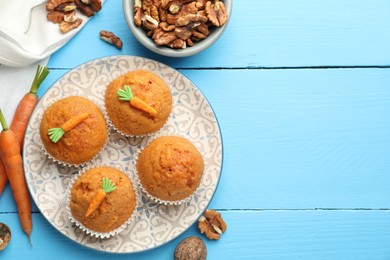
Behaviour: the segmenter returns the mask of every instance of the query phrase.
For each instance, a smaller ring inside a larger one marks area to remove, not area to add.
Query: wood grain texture
[[[2,259],[57,259],[163,259],[173,259],[173,252],[177,244],[186,237],[196,235],[204,239],[208,250],[208,259],[251,259],[383,259],[390,254],[389,248],[390,234],[390,211],[329,211],[315,210],[313,211],[225,211],[221,213],[228,225],[226,232],[219,241],[207,241],[194,225],[178,238],[163,246],[150,251],[135,254],[113,255],[88,249],[70,240],[58,232],[39,214],[33,214],[34,228],[31,239],[34,246],[29,246],[27,239],[20,229],[16,214],[1,215],[1,221],[7,223],[13,232],[10,244],[1,254]]]
[[[321,1],[299,0],[275,0],[245,1],[235,0],[233,6],[233,13],[228,28],[216,44],[200,54],[186,58],[167,58],[159,55],[155,55],[138,43],[128,28],[123,15],[122,6],[115,1],[107,1],[102,10],[84,27],[80,33],[59,51],[53,55],[49,65],[55,68],[72,68],[77,65],[97,57],[121,54],[152,58],[176,68],[211,68],[285,67],[320,66],[390,66],[390,53],[387,48],[390,44],[390,2],[386,0],[365,0],[361,1],[347,0],[341,1],[335,0]],[[111,30],[123,40],[124,46],[122,50],[118,50],[99,39],[99,30]]]
[[[337,69],[309,70],[185,70],[181,72],[192,80],[205,95],[214,109],[220,125],[223,138],[224,158],[221,181],[211,205],[218,208],[231,209],[266,209],[357,208],[390,208],[389,196],[390,178],[390,161],[387,157],[390,153],[390,88],[390,69]],[[0,198],[1,211],[15,212],[15,207],[10,193],[7,189]],[[66,71],[56,70],[51,73],[38,94],[42,94],[51,84]]]
[[[106,1],[102,10],[67,44],[50,58],[49,66],[52,71],[37,94],[41,95],[59,78],[69,70],[89,60],[108,55],[130,55],[147,57],[178,69],[198,86],[212,105],[218,119],[223,137],[224,157],[221,181],[210,206],[221,211],[229,227],[220,241],[205,241],[208,248],[208,259],[390,259],[390,174],[390,51],[390,0],[336,1],[284,0],[234,1],[233,13],[227,30],[214,46],[196,56],[178,59],[163,57],[152,53],[139,44],[128,30],[119,1]],[[84,248],[62,235],[48,223],[33,203],[33,247],[29,246],[27,239],[20,228],[12,195],[8,186],[0,198],[0,221],[9,224],[14,235],[8,248],[0,254],[0,259],[40,259],[44,258],[69,259],[112,259],[113,255]],[[193,225],[189,230],[168,244],[147,252],[131,255],[115,255],[115,259],[172,259],[174,249],[181,239],[191,235],[200,235]],[[122,38],[124,45],[121,51],[99,39],[99,30],[111,30]]]

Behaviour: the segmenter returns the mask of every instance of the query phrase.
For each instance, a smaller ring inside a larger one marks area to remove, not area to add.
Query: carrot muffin
[[[149,144],[141,151],[136,164],[136,168],[138,172],[138,176],[140,183],[145,191],[153,197],[162,200],[171,202],[183,200],[193,194],[199,185],[204,171],[204,162],[202,156],[193,144],[185,138],[173,136],[164,136],[156,139]]]
[[[76,96],[72,96],[59,100],[46,109],[43,115],[40,127],[40,136],[44,147],[46,151],[51,157],[60,162],[75,165],[82,164],[90,160],[101,151],[107,140],[107,126],[103,114],[93,102],[83,97]]]
[[[112,231],[118,228],[127,222],[130,218],[135,208],[136,202],[136,196],[130,179],[123,173],[119,170],[108,166],[99,166],[99,167],[88,169],[77,178],[72,187],[70,193],[70,211],[73,218],[77,220],[88,229],[103,233]]]
[[[135,70],[127,73],[111,81],[106,90],[105,97],[105,106],[107,114],[113,126],[120,132],[126,135],[143,135],[153,133],[159,130],[166,122],[172,110],[172,98],[170,90],[162,78],[148,71],[142,70]]]

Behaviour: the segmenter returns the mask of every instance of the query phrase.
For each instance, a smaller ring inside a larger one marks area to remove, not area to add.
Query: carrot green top
[[[47,76],[49,73],[50,72],[46,66],[44,67],[43,67],[40,65],[38,65],[34,79],[32,85],[30,89],[30,93],[35,94],[36,94],[37,91],[39,87],[43,81]]]
[[[115,190],[116,190],[116,186],[115,185],[112,181],[107,178],[103,178],[102,181],[102,189],[103,189],[105,193],[109,193]]]
[[[3,114],[1,108],[0,111],[0,120],[3,130],[8,130],[8,125],[7,127],[6,121]]]
[[[119,97],[120,100],[126,101],[130,101],[134,96],[131,89],[127,84],[126,86],[125,84],[124,89],[119,89],[117,93]]]

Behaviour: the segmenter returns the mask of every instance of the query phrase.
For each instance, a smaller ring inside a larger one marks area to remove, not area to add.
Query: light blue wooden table
[[[151,58],[177,69],[195,83],[209,100],[217,116],[223,136],[224,158],[221,181],[209,208],[220,210],[229,228],[219,241],[206,241],[209,259],[390,259],[390,0],[337,0],[315,1],[306,0],[234,1],[232,17],[227,30],[215,45],[202,53],[188,58],[167,58],[151,53],[137,42],[126,25],[119,0],[108,0],[99,14],[91,20],[79,34],[50,58],[48,66],[52,71],[39,92],[40,96],[62,75],[79,64],[102,56],[124,54]],[[129,255],[112,255],[85,248],[63,236],[43,217],[34,204],[33,213],[32,248],[20,228],[16,210],[9,187],[0,198],[0,221],[8,224],[13,231],[12,242],[0,255],[0,259],[140,259],[172,259],[174,247],[184,238],[191,235],[201,235],[195,225],[176,239],[163,246],[147,252]],[[98,32],[103,29],[114,31],[124,41],[124,48],[119,51],[99,39]]]

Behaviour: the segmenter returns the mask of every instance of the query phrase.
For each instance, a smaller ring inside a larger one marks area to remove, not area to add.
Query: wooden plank
[[[234,256],[240,256],[240,259],[376,259],[386,259],[390,257],[389,245],[390,237],[390,211],[327,211],[315,210],[313,211],[222,211],[223,217],[226,221],[228,226],[227,232],[217,241],[204,240],[208,249],[208,259],[230,259]],[[3,259],[39,259],[43,257],[61,259],[99,259],[105,257],[119,259],[155,259],[173,259],[173,252],[177,244],[186,237],[195,235],[205,238],[199,232],[197,227],[193,226],[178,238],[163,246],[144,253],[117,255],[113,255],[92,250],[75,243],[58,232],[39,214],[34,214],[33,218],[32,247],[28,245],[28,240],[22,232],[16,214],[1,214],[1,221],[9,225],[12,231],[12,239],[8,247],[1,253]],[[46,243],[50,240],[50,246]]]
[[[222,70],[210,71],[188,70],[181,71],[194,82],[206,96],[214,109],[220,124],[224,147],[224,160],[221,180],[211,207],[230,209],[295,209],[318,208],[390,208],[389,196],[390,178],[390,161],[387,157],[390,153],[390,87],[390,69],[319,69],[317,70]],[[0,197],[0,212],[15,212],[15,207],[9,191]],[[42,87],[40,94],[65,71],[54,70]]]
[[[388,47],[390,43],[390,2],[386,0],[365,0],[361,1],[347,0],[341,1],[335,0],[321,1],[299,0],[253,1],[249,2],[235,0],[233,7],[233,13],[228,27],[224,34],[215,45],[202,53],[189,58],[168,58],[154,54],[138,43],[128,28],[123,15],[122,7],[114,1],[107,1],[102,9],[85,27],[80,33],[58,52],[52,56],[50,63],[53,68],[72,68],[86,61],[99,57],[109,55],[131,55],[152,58],[176,68],[201,68],[216,67],[220,68],[271,67],[332,66],[389,66],[390,54]],[[124,46],[121,51],[99,40],[99,31],[104,29],[113,31],[123,40]]]
[[[387,157],[390,152],[390,87],[390,69],[326,69],[324,70],[237,70],[215,71],[183,71],[204,93],[212,105],[219,120],[224,144],[224,157],[222,178],[215,197],[211,206],[234,209],[311,208],[389,208],[390,162]]]

